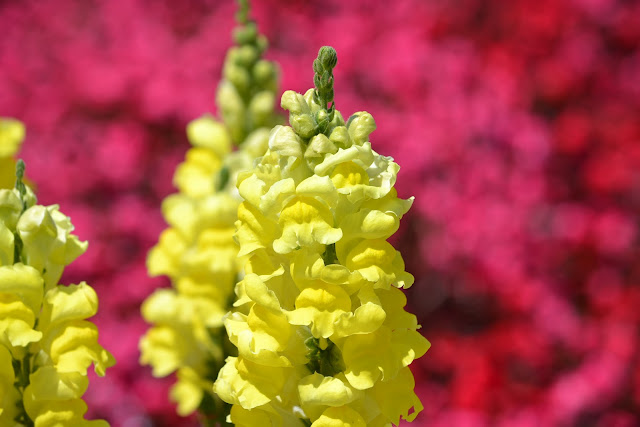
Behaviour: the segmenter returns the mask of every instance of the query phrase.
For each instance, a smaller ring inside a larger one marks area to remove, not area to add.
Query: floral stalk
[[[238,257],[239,248],[233,238],[238,206],[241,200],[236,188],[237,171],[249,169],[254,159],[264,154],[267,148],[269,131],[279,120],[274,111],[277,86],[277,70],[275,64],[262,58],[267,46],[266,38],[258,33],[256,23],[249,19],[248,3],[243,1],[237,16],[238,26],[234,32],[235,46],[229,49],[224,63],[223,76],[217,92],[217,102],[221,120],[206,115],[191,122],[187,127],[187,136],[192,146],[186,154],[186,159],[176,170],[173,181],[180,191],[166,198],[162,206],[163,215],[170,226],[161,235],[158,244],[151,249],[147,262],[149,273],[154,276],[167,275],[173,287],[155,291],[142,305],[142,315],[152,326],[140,341],[141,363],[152,366],[154,376],[162,377],[175,373],[178,380],[171,390],[171,399],[178,403],[177,412],[185,417],[197,410],[203,425],[224,424],[230,407],[213,393],[212,386],[226,357],[237,352],[229,342],[223,327],[223,319],[234,300],[233,286],[242,275],[244,260]]]
[[[17,164],[17,178],[14,190],[0,189],[0,384],[0,425],[45,427],[108,426],[108,422],[101,420],[88,421],[83,418],[88,406],[81,398],[88,386],[87,370],[93,363],[96,374],[103,376],[106,369],[115,363],[113,356],[97,343],[98,331],[94,324],[86,320],[97,313],[98,301],[95,291],[84,282],[65,286],[58,284],[63,269],[86,250],[88,242],[82,242],[72,233],[73,227],[69,218],[60,212],[57,205],[46,206],[38,205],[31,189],[23,183],[24,164],[20,159]]]
[[[238,191],[245,201],[239,206],[236,237],[240,245],[239,255],[247,259],[245,276],[237,285],[235,311],[224,320],[231,341],[238,349],[238,356],[228,358],[214,386],[215,393],[232,405],[230,420],[238,426],[272,425],[277,426],[384,426],[414,419],[423,406],[413,391],[414,380],[408,365],[427,351],[431,344],[416,331],[419,327],[415,316],[405,311],[406,298],[400,288],[409,288],[415,279],[405,271],[402,256],[386,240],[398,230],[400,219],[412,205],[413,199],[399,199],[394,186],[399,167],[391,158],[380,155],[372,149],[368,136],[375,128],[373,117],[367,112],[354,113],[346,122],[333,105],[333,69],[337,62],[335,49],[323,46],[314,64],[315,88],[301,95],[289,90],[283,94],[281,105],[289,114],[289,126],[274,126],[269,137],[269,149],[252,170],[239,174]]]

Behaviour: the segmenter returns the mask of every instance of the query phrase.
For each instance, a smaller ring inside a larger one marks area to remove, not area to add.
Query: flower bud
[[[262,87],[268,87],[275,80],[276,76],[276,69],[272,62],[265,60],[259,60],[254,66],[252,71],[256,84]]]
[[[190,122],[187,126],[187,136],[192,145],[196,147],[205,147],[215,152],[218,156],[222,158],[231,151],[231,139],[225,127],[219,122],[209,115],[204,115],[199,118]]]
[[[307,114],[307,115],[311,114],[311,110],[307,102],[303,96],[293,91],[289,90],[283,93],[281,100],[281,108],[290,112],[290,114],[296,115]]]
[[[246,69],[249,69],[257,60],[259,56],[259,53],[255,47],[250,45],[244,45],[240,47],[239,46],[236,61],[236,63]]]
[[[275,96],[273,92],[267,91],[262,91],[255,94],[249,105],[249,110],[253,120],[253,125],[256,127],[260,127],[268,125],[269,120],[273,117],[274,103]]]
[[[224,122],[229,130],[233,141],[241,141],[245,133],[245,108],[243,100],[237,90],[230,81],[222,81],[218,88],[216,99]]]
[[[15,229],[19,217],[23,208],[22,202],[16,190],[0,189],[0,220],[10,229]]]
[[[251,82],[251,78],[248,70],[242,66],[229,61],[227,61],[224,66],[223,74],[225,79],[232,83],[233,85],[239,93],[247,93]]]
[[[361,145],[368,140],[368,136],[376,129],[376,124],[371,114],[364,112],[357,112],[350,117],[347,123],[347,127],[349,132],[350,137],[354,144]]]
[[[290,115],[290,125],[300,137],[305,138],[309,138],[316,134],[317,126],[315,121],[311,115],[305,114],[301,114],[299,115]]]

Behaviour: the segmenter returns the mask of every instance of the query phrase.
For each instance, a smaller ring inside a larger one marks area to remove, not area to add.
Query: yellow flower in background
[[[0,188],[9,189],[14,188],[15,178],[15,168],[16,162],[14,158],[20,148],[25,136],[25,127],[20,121],[8,118],[0,117]]]
[[[60,212],[57,205],[45,207],[37,204],[32,191],[21,182],[25,164],[19,161],[16,189],[0,189],[0,384],[0,425],[25,426],[108,426],[103,420],[88,421],[83,418],[88,408],[81,398],[88,386],[87,370],[92,364],[98,376],[104,376],[106,369],[115,363],[114,357],[98,343],[98,331],[94,324],[86,320],[97,313],[98,299],[94,290],[85,283],[65,286],[57,284],[63,269],[86,250],[88,242],[82,242],[74,235],[70,219]]]
[[[153,376],[162,377],[175,373],[177,380],[170,393],[171,399],[177,403],[177,413],[187,416],[197,410],[202,416],[203,423],[223,422],[231,408],[213,394],[213,384],[226,358],[237,353],[225,333],[223,319],[235,300],[234,285],[243,275],[244,259],[234,238],[235,228],[241,198],[236,188],[237,173],[251,167],[254,159],[264,154],[268,145],[269,129],[279,121],[274,112],[278,70],[273,62],[262,59],[267,44],[264,36],[258,34],[255,23],[249,20],[247,3],[242,1],[238,19],[239,25],[234,34],[237,45],[229,49],[224,63],[223,76],[217,91],[217,104],[221,120],[205,115],[189,123],[186,130],[191,147],[175,172],[173,181],[179,192],[167,197],[162,204],[163,215],[169,226],[160,236],[158,244],[151,249],[147,261],[149,275],[168,275],[172,285],[171,289],[159,289],[146,300],[142,307],[142,315],[152,326],[140,341],[141,365],[151,365]],[[256,322],[264,321],[260,313],[247,313]],[[245,334],[238,334],[230,340],[246,342]],[[276,353],[269,353],[274,361],[281,360]]]
[[[345,121],[333,105],[332,70],[337,61],[334,49],[324,47],[314,65],[316,87],[303,95],[288,91],[282,95],[282,107],[289,112],[289,126],[275,126],[270,133],[268,151],[257,160],[254,169],[238,174],[237,186],[244,201],[239,207],[236,235],[248,274],[236,286],[236,310],[223,320],[231,341],[238,349],[238,356],[228,358],[213,388],[224,401],[233,404],[229,420],[239,425],[310,426],[384,426],[414,419],[422,406],[414,392],[414,380],[408,366],[427,351],[431,344],[419,334],[415,316],[405,311],[406,298],[400,289],[410,287],[415,279],[405,269],[403,258],[386,240],[398,230],[400,220],[411,206],[413,199],[401,200],[393,188],[399,168],[392,158],[380,155],[372,149],[368,136],[375,128],[373,117],[365,112],[358,112]]]

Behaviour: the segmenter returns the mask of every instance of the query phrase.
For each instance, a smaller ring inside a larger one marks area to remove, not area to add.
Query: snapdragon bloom
[[[176,372],[177,380],[171,391],[171,398],[178,403],[177,413],[186,416],[197,410],[208,420],[225,419],[229,409],[213,395],[212,385],[226,357],[235,351],[224,334],[223,319],[234,299],[233,288],[242,272],[243,260],[238,257],[238,247],[233,238],[240,199],[235,184],[238,171],[248,169],[254,159],[266,151],[269,128],[277,122],[274,109],[277,76],[275,63],[261,59],[267,44],[265,37],[258,34],[255,23],[247,19],[247,11],[242,9],[239,28],[235,32],[237,44],[228,51],[217,98],[221,121],[207,115],[190,122],[186,133],[192,146],[186,154],[186,160],[177,167],[173,180],[180,193],[167,196],[162,205],[163,215],[170,227],[161,233],[158,244],[151,249],[147,263],[150,275],[166,275],[172,280],[172,288],[156,290],[142,305],[142,315],[153,326],[140,340],[141,363],[152,365],[154,376],[163,377]]]
[[[271,425],[278,426],[311,425],[315,427],[336,425],[377,426],[399,423],[400,419],[412,420],[423,407],[413,390],[414,380],[408,365],[427,351],[430,343],[418,333],[417,318],[403,310],[407,300],[400,288],[410,288],[415,278],[405,271],[402,256],[386,240],[398,230],[400,220],[414,201],[399,199],[394,187],[399,167],[391,158],[380,155],[372,149],[369,135],[375,128],[373,117],[367,112],[354,113],[346,122],[334,107],[326,108],[333,97],[331,70],[337,61],[334,49],[324,47],[314,65],[317,86],[302,95],[289,90],[283,94],[281,105],[289,114],[289,126],[274,126],[269,137],[269,149],[252,170],[240,173],[237,187],[244,201],[239,207],[236,236],[240,245],[239,256],[246,257],[245,276],[236,286],[236,310],[224,320],[231,341],[238,349],[238,357],[228,357],[213,388],[223,400],[233,404],[229,420],[240,426]]]
[[[84,282],[67,286],[58,284],[63,269],[86,250],[88,242],[82,242],[70,232],[74,229],[69,218],[60,212],[57,205],[45,206],[37,205],[33,192],[22,183],[23,163],[19,162],[18,182],[15,189],[0,189],[0,425],[48,427],[59,426],[109,426],[104,420],[87,421],[83,417],[88,407],[81,398],[88,386],[87,370],[93,363],[96,374],[103,377],[106,369],[115,363],[113,356],[99,344],[97,327],[86,319],[96,314],[99,302],[95,291]]]

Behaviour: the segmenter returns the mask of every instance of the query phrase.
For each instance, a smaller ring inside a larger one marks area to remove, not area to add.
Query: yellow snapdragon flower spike
[[[14,172],[16,163],[14,157],[19,150],[25,136],[25,127],[20,121],[8,118],[0,117],[0,188],[9,189],[13,188],[15,180],[15,176]]]
[[[176,168],[173,182],[180,192],[167,197],[162,204],[163,215],[169,226],[160,236],[158,244],[151,249],[147,262],[148,271],[152,276],[167,275],[173,286],[169,289],[158,289],[142,305],[143,318],[153,325],[140,341],[141,364],[151,365],[154,376],[161,377],[176,373],[177,380],[169,397],[178,404],[177,411],[182,416],[199,410],[203,424],[207,425],[225,421],[230,407],[214,395],[212,386],[226,357],[235,353],[235,348],[229,343],[224,330],[223,317],[229,310],[234,299],[233,289],[236,282],[242,275],[244,262],[234,239],[235,225],[241,200],[235,186],[237,173],[250,168],[254,159],[264,154],[268,144],[269,129],[279,121],[274,112],[277,72],[275,64],[262,58],[267,40],[257,32],[255,23],[247,19],[246,2],[239,14],[239,26],[234,33],[237,44],[228,51],[223,68],[223,79],[218,87],[217,98],[221,121],[207,114],[187,124],[187,136],[192,146],[187,152],[185,161]]]
[[[106,369],[115,363],[114,357],[99,344],[97,327],[86,319],[97,313],[98,301],[95,291],[85,283],[65,286],[58,284],[63,269],[86,250],[88,242],[82,242],[72,233],[73,227],[68,217],[61,213],[57,205],[47,206],[37,205],[32,191],[22,183],[23,164],[18,162],[19,178],[14,190],[0,188],[0,425],[45,427],[108,426],[103,420],[88,421],[83,417],[87,409],[82,397],[88,386],[87,370],[92,364],[98,376],[103,376]]]
[[[239,206],[236,237],[240,245],[240,252],[247,260],[244,277],[236,286],[236,311],[224,319],[231,342],[238,348],[238,356],[228,358],[214,386],[221,398],[233,405],[229,420],[239,426],[385,426],[413,419],[423,407],[413,390],[415,384],[408,366],[427,351],[431,344],[419,334],[416,317],[403,309],[407,301],[402,291],[413,284],[414,277],[406,272],[402,256],[386,240],[398,230],[400,220],[411,206],[413,199],[398,199],[394,186],[399,166],[391,159],[372,150],[369,135],[375,128],[373,117],[367,112],[356,112],[345,122],[339,112],[326,106],[333,98],[331,70],[336,63],[335,50],[324,47],[314,65],[316,86],[303,96],[289,90],[282,95],[282,107],[289,112],[290,126],[275,126],[270,133],[268,150],[253,169],[239,174],[238,191],[245,201]]]

